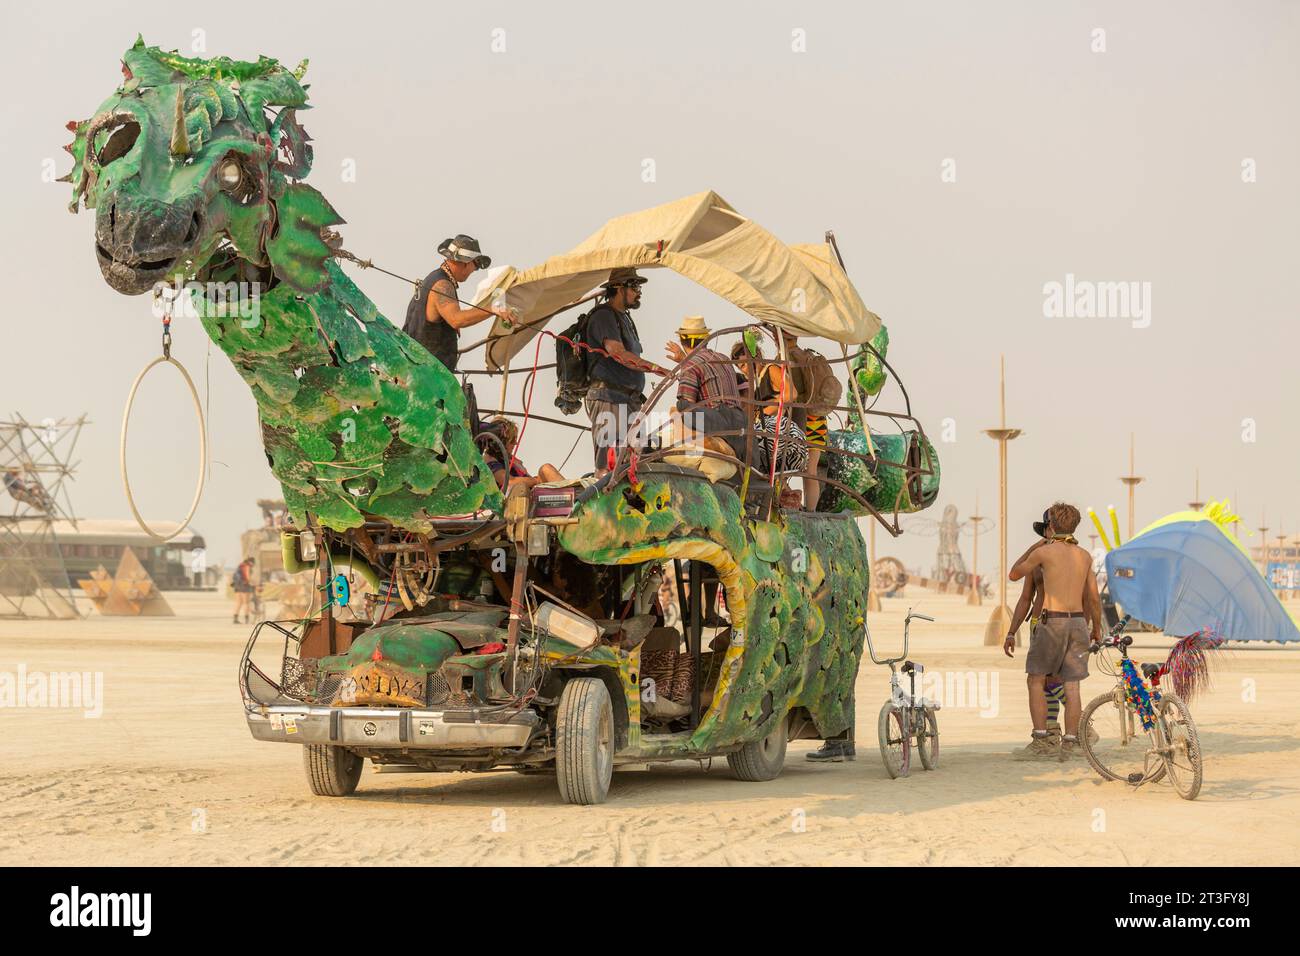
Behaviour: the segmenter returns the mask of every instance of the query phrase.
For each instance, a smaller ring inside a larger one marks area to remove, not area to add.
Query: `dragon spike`
[[[178,87],[176,102],[174,125],[170,143],[170,152],[173,156],[180,157],[188,155],[190,151],[185,122],[184,105],[184,85]]]

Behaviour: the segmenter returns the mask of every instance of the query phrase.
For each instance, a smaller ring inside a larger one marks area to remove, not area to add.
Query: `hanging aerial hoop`
[[[171,339],[170,327],[171,319],[169,305],[163,318],[162,355],[149,362],[136,377],[131,387],[123,413],[120,443],[120,468],[129,507],[139,527],[153,539],[159,542],[166,542],[176,537],[187,528],[197,509],[205,484],[207,453],[206,425],[196,387],[186,369],[170,355]],[[127,441],[130,417],[137,391],[147,374],[156,366],[161,364],[170,364],[178,370],[188,388],[194,407],[199,428],[198,478],[193,498],[185,518],[168,534],[161,534],[148,526],[136,506],[129,481],[127,462]]]

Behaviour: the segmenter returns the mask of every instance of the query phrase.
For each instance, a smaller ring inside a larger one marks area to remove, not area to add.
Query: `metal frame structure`
[[[66,573],[62,551],[54,527],[55,521],[65,520],[77,527],[68,487],[78,465],[73,458],[82,427],[89,422],[85,414],[74,419],[44,420],[36,425],[14,412],[11,419],[0,423],[0,471],[4,471],[6,496],[0,515],[0,617],[67,617],[69,609],[79,617],[75,593]]]

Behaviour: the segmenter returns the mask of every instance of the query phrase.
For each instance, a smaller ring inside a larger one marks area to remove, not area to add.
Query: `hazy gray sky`
[[[121,409],[134,373],[160,349],[148,298],[118,296],[100,278],[91,243],[93,215],[65,213],[69,187],[41,181],[45,160],[67,172],[65,121],[85,118],[120,83],[119,57],[141,31],[147,42],[191,54],[198,35],[210,56],[308,58],[316,185],[346,218],[345,245],[399,273],[419,277],[436,263],[436,242],[461,230],[477,236],[496,261],[525,267],[572,246],[610,217],[710,188],[788,243],[815,241],[833,227],[861,295],[891,328],[891,361],[905,379],[916,413],[938,441],[948,418],[956,440],[939,443],[944,487],[932,519],[951,501],[966,515],[978,491],[987,514],[996,496],[996,446],[978,430],[996,423],[998,353],[1007,354],[1009,422],[1026,431],[1011,447],[1011,550],[1027,545],[1029,524],[1054,497],[1099,507],[1122,504],[1129,431],[1137,432],[1138,526],[1189,501],[1198,467],[1203,498],[1239,495],[1249,524],[1300,526],[1296,274],[1300,196],[1300,3],[861,3],[455,4],[340,3],[188,5],[141,0],[128,9],[92,4],[56,21],[40,4],[7,9],[11,47],[0,66],[9,93],[0,162],[5,184],[0,244],[8,299],[0,408],[36,419],[90,412],[73,499],[82,517],[128,517],[116,461]],[[238,532],[258,521],[255,498],[279,494],[260,449],[253,398],[215,348],[210,362],[212,476],[194,525],[209,539],[213,559],[235,560]],[[195,424],[177,378],[166,369],[142,388],[132,432],[132,472],[145,513],[162,521],[183,514],[194,482]],[[1151,283],[1147,319],[1044,317],[1045,283],[1076,281]],[[659,269],[636,316],[654,358],[683,313],[702,312],[714,324],[736,317],[730,305]],[[380,274],[354,274],[365,291],[400,325],[409,288]],[[194,321],[177,328],[175,351],[204,387],[208,340]],[[563,458],[572,433],[535,424],[526,436],[525,461]],[[877,549],[929,567],[937,539],[911,535]],[[553,415],[551,377],[541,378],[535,408]],[[656,181],[642,181],[643,159],[655,160]],[[980,548],[986,574],[994,547]]]

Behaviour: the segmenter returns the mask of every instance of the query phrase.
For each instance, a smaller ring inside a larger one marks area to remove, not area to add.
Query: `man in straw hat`
[[[460,234],[442,241],[437,252],[444,257],[440,266],[429,273],[417,287],[414,297],[408,305],[403,331],[421,344],[449,370],[455,371],[459,359],[458,344],[460,330],[496,316],[509,325],[514,313],[506,309],[488,309],[471,306],[463,307],[458,296],[458,288],[475,270],[489,268],[492,259],[482,253],[478,241],[470,236]]]
[[[639,423],[639,411],[644,401],[645,371],[655,371],[656,367],[640,358],[643,352],[638,332],[629,312],[640,307],[642,286],[648,281],[632,268],[618,268],[611,271],[609,279],[603,283],[604,301],[590,313],[585,335],[586,344],[603,352],[592,353],[590,369],[590,387],[583,402],[591,422],[596,476],[608,472],[609,453],[627,444],[629,435]]]
[[[677,332],[677,341],[667,342],[666,352],[679,366],[677,371],[678,385],[676,406],[692,432],[707,436],[716,435],[730,446],[738,458],[744,455],[744,444],[741,435],[747,418],[740,405],[737,371],[730,358],[714,350],[702,346],[711,333],[702,316],[685,316]]]

